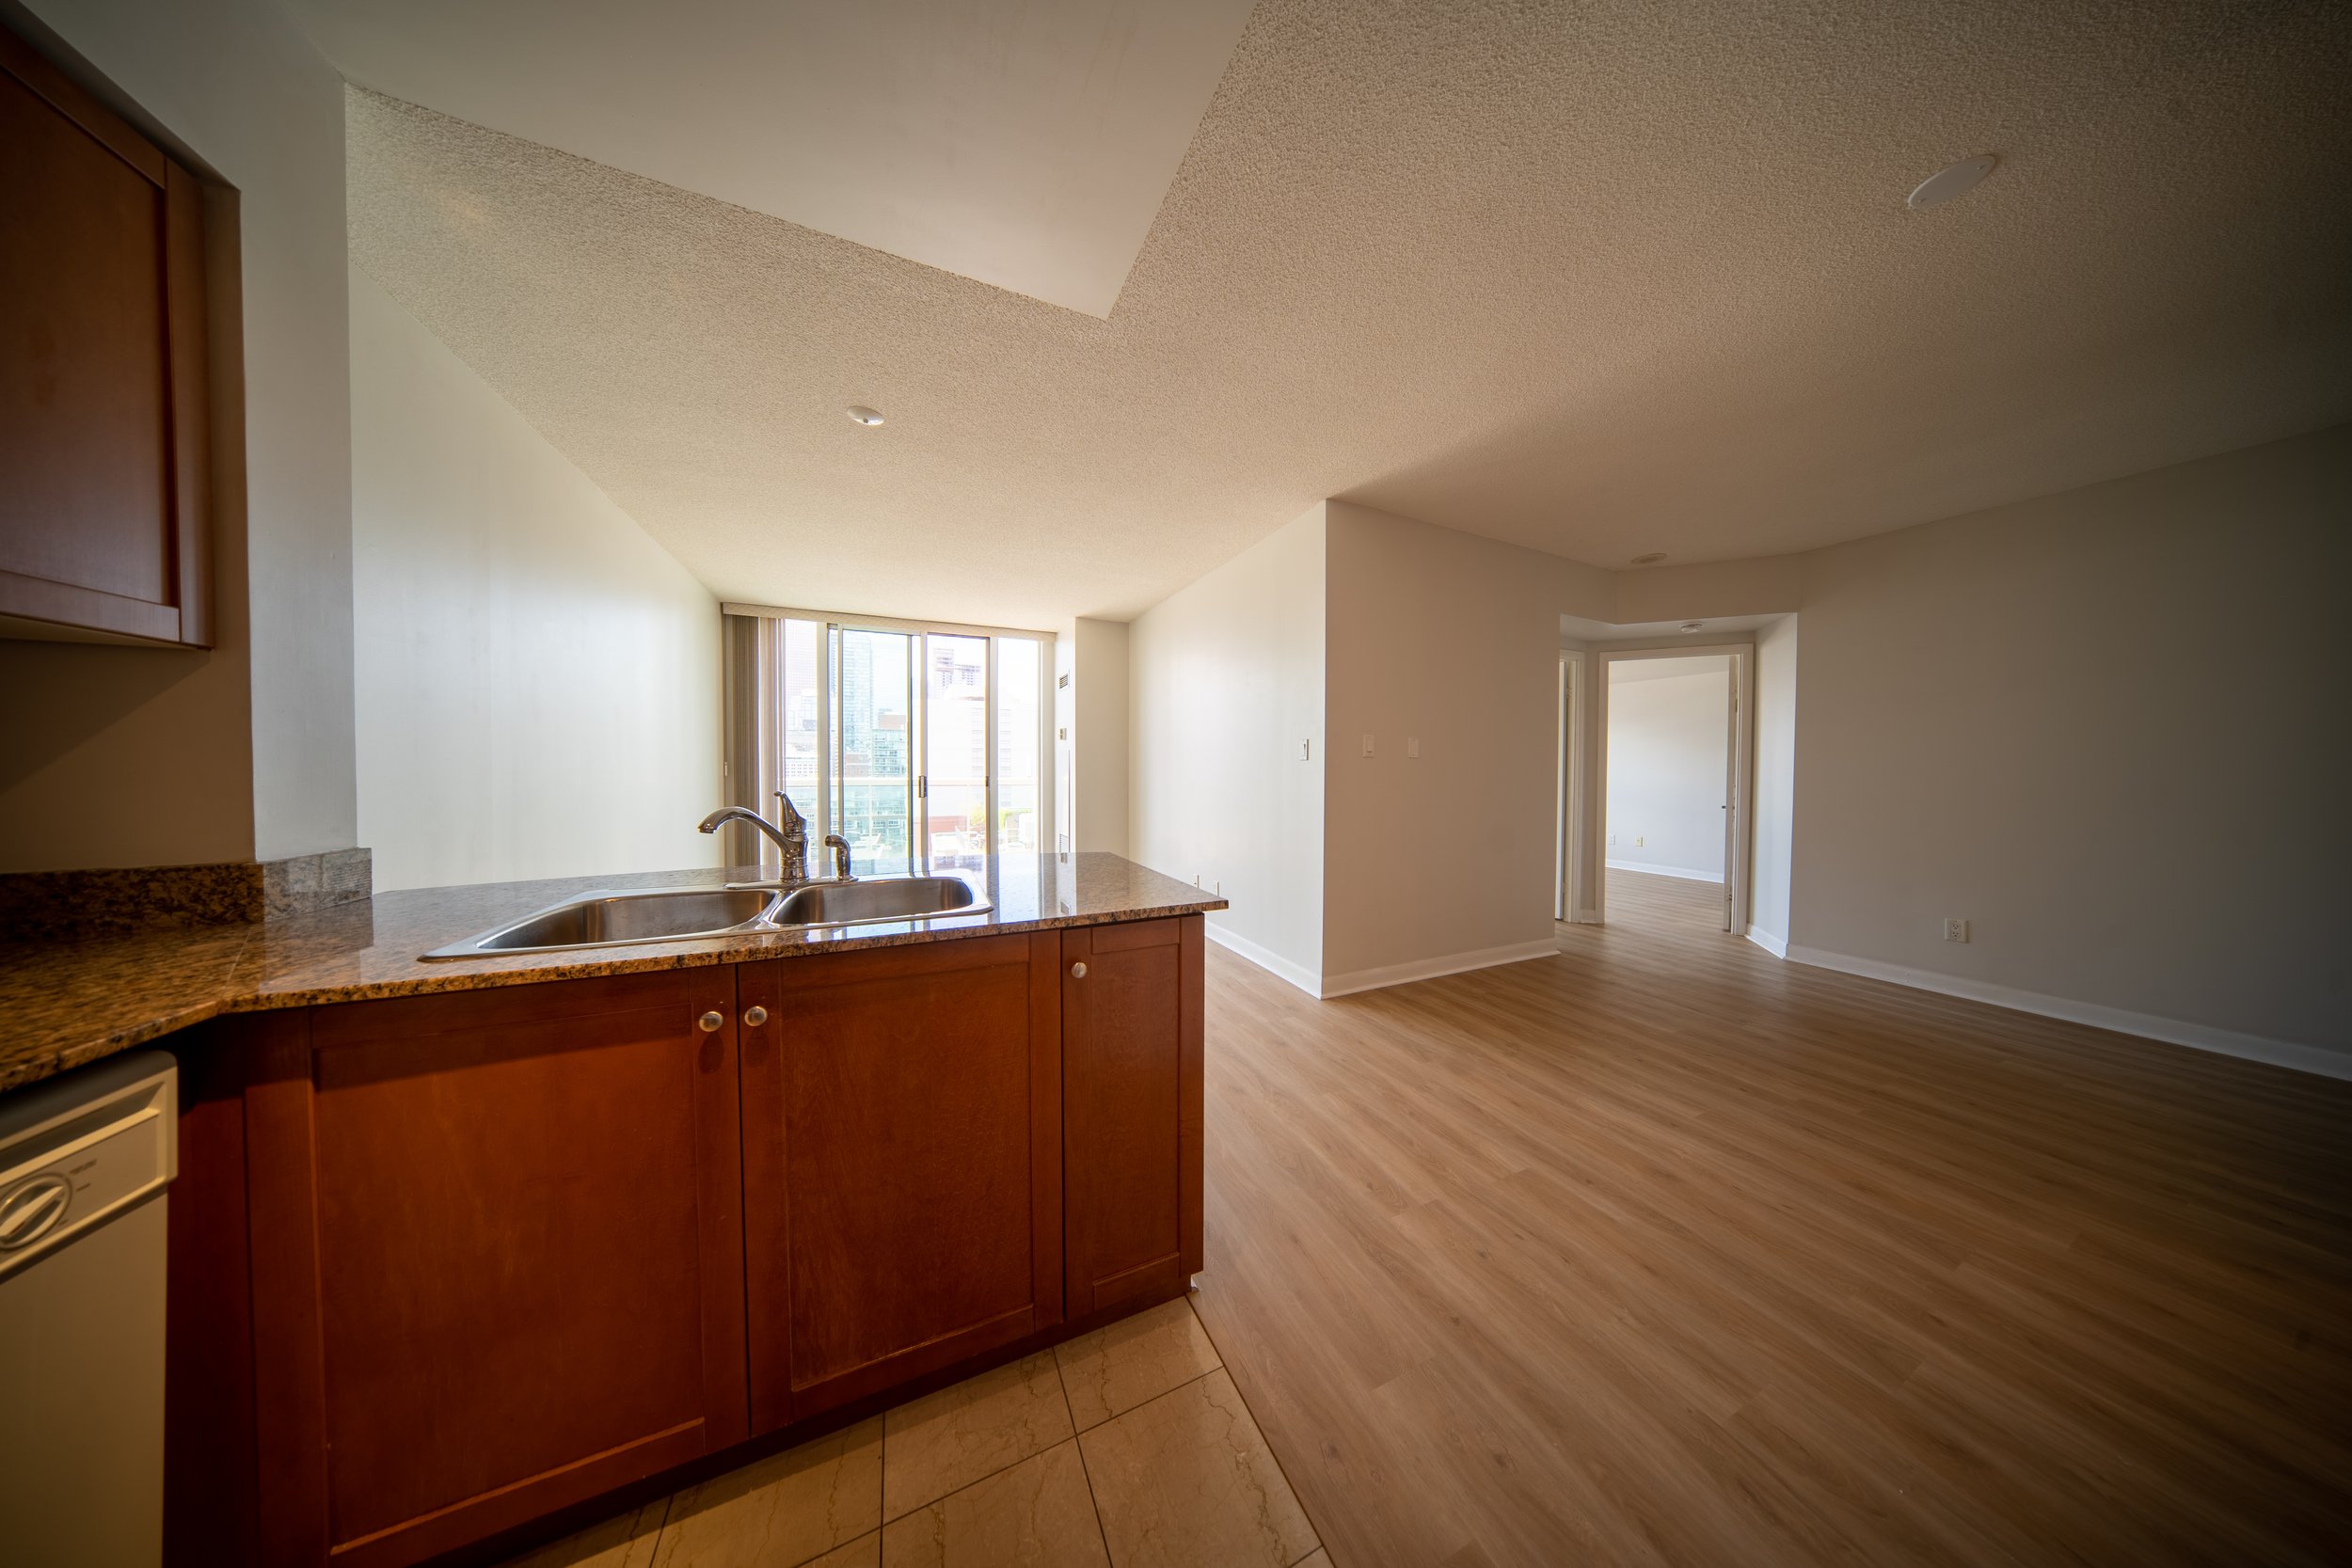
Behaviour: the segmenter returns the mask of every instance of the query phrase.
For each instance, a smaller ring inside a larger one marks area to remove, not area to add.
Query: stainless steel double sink
[[[992,906],[969,881],[952,876],[911,876],[806,883],[788,888],[744,887],[591,892],[421,956],[426,959],[450,959],[688,940],[768,931],[837,927],[985,912]]]

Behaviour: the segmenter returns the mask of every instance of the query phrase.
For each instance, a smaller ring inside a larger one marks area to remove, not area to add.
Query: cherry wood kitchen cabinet
[[[203,195],[196,177],[9,33],[0,28],[0,635],[211,644]]]
[[[261,1553],[270,1562],[409,1563],[736,1442],[747,1432],[734,970],[723,966],[333,1006],[250,1020],[244,1089]]]
[[[1042,932],[961,939],[741,966],[743,1128],[750,1369],[754,1430],[770,1430],[1036,1334],[1062,1322],[1062,1042],[1057,936]]]
[[[172,1195],[166,1534],[169,1562],[394,1568],[468,1546],[756,1436],[842,1418],[1181,1293],[1201,1264],[1202,922],[1192,914],[1063,930],[976,933],[782,958],[289,1008],[216,1019],[182,1037],[181,1179]]]
[[[1202,1262],[1203,933],[1200,915],[1079,927],[1061,932],[1067,1190],[1066,1300],[1073,1318],[1179,1294]]]

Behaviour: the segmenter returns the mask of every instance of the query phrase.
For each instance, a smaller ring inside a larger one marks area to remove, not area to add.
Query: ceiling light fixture
[[[1913,190],[1906,199],[1913,209],[1922,209],[1948,202],[1971,191],[1994,170],[1998,162],[1998,156],[1987,153],[1963,160],[1931,175]]]
[[[1635,566],[1645,566],[1656,564],[1664,561],[1666,557],[1664,552],[1650,552],[1632,558],[1630,563]]]
[[[1695,633],[1702,629],[1704,623],[1694,621],[1681,624],[1677,629],[1682,633],[1687,634]]]
[[[878,411],[863,405],[851,405],[846,410],[847,416],[850,420],[862,426],[876,427],[884,423],[884,417]]]

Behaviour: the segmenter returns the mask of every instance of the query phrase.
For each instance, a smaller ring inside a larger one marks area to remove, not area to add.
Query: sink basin
[[[771,889],[694,889],[593,894],[541,911],[514,923],[421,955],[427,958],[457,958],[495,954],[636,943],[711,936],[740,928],[765,928],[763,917],[779,899]]]
[[[808,927],[830,927],[983,912],[991,907],[970,883],[954,877],[913,876],[848,882],[815,883],[782,892],[771,887],[701,888],[591,893],[421,956],[426,959],[454,959],[512,953],[554,951],[672,941]]]
[[[969,883],[953,877],[915,876],[841,883],[819,883],[802,886],[788,894],[771,918],[777,926],[788,927],[905,920],[941,914],[982,912],[989,907]]]

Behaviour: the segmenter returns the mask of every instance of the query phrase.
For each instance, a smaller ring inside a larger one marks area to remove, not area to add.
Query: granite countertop
[[[419,955],[586,892],[629,888],[718,886],[738,874],[717,868],[390,892],[321,911],[263,922],[0,946],[0,1093],[144,1043],[219,1014],[925,942],[984,932],[1010,932],[1130,921],[1224,909],[1226,900],[1114,855],[999,857],[979,875],[993,908],[983,912],[850,927],[423,962]]]

